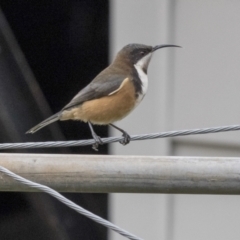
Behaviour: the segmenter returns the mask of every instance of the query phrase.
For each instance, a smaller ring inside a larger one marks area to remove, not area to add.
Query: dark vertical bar
[[[0,5],[36,79],[53,112],[59,111],[79,90],[90,82],[94,76],[108,65],[108,20],[109,10],[108,1],[86,0],[71,1],[59,0],[34,2],[21,0],[15,1],[1,0]],[[0,239],[47,239],[80,239],[84,240],[107,239],[107,229],[77,214],[50,197],[40,193],[1,193],[0,202]],[[15,50],[8,46],[4,50],[4,54],[0,54],[0,96],[4,100],[0,116],[0,130],[2,125],[11,127],[2,128],[0,142],[28,141],[32,139],[45,140],[61,140],[50,133],[48,127],[31,136],[23,134],[32,126],[45,118],[36,103],[37,95],[28,90],[24,75],[19,73],[19,65],[9,53]],[[106,194],[66,194],[71,200],[93,212],[107,219],[107,206],[108,200]],[[59,124],[62,132],[67,140],[92,138],[87,124],[79,122],[64,122]],[[81,154],[94,153],[90,146],[70,149],[68,151]],[[107,127],[95,127],[96,132],[104,138],[108,133]],[[100,148],[99,154],[108,154],[107,144]],[[11,74],[11,84],[4,88],[7,82],[9,83]],[[11,107],[17,105],[16,111]],[[14,136],[13,131],[17,132]]]

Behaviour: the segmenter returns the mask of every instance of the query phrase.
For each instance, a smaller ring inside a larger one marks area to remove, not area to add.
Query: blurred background
[[[11,142],[83,139],[92,138],[87,125],[79,122],[67,122],[54,124],[45,130],[33,135],[24,135],[27,130],[45,118],[58,111],[71,100],[74,95],[108,64],[109,26],[109,3],[106,1],[102,3],[94,0],[86,1],[71,1],[59,0],[34,2],[30,1],[15,1],[1,0],[0,5],[0,89],[0,142]],[[23,240],[92,239],[107,239],[107,230],[103,227],[74,212],[45,194],[39,193],[0,193],[0,239],[10,240],[15,239]],[[108,199],[107,194],[64,194],[65,196],[84,207],[105,218],[108,218]],[[20,152],[54,153],[97,154],[89,147],[66,149],[40,149]],[[95,130],[102,136],[108,136],[108,127],[99,127]],[[99,154],[108,154],[107,145],[103,145]]]
[[[72,122],[65,122],[54,124],[31,136],[23,134],[31,127],[62,107],[101,70],[108,65],[118,51],[126,44],[135,42],[153,45],[168,43],[181,45],[183,49],[165,48],[155,53],[149,68],[149,90],[144,100],[130,116],[117,124],[131,134],[158,132],[162,131],[239,124],[240,112],[236,107],[240,100],[238,87],[240,87],[240,2],[223,0],[201,1],[175,0],[85,1],[62,0],[42,2],[1,0],[0,25],[0,141],[5,142],[83,139],[91,137],[87,124]],[[240,237],[240,205],[238,196],[138,194],[89,194],[64,194],[84,207],[108,219],[145,239],[183,240],[202,239],[234,240]],[[0,239],[42,239],[104,239],[119,240],[124,238],[80,216],[48,196],[38,193],[0,193]],[[240,155],[239,132],[134,142],[124,147],[119,144],[104,145],[97,154],[209,156],[232,157]],[[30,152],[95,154],[91,147],[66,149],[36,150]],[[108,127],[99,127],[95,130],[102,136],[108,136]],[[110,128],[109,135],[120,135]]]

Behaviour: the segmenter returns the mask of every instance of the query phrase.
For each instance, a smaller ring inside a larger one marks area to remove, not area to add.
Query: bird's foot
[[[119,141],[122,145],[126,145],[130,142],[131,138],[129,134],[126,132],[124,132],[122,136],[125,137],[123,139]]]
[[[92,146],[92,147],[95,151],[99,151],[98,150],[99,145],[103,145],[103,142],[101,138],[97,135],[93,135],[93,137],[95,141],[95,142]]]

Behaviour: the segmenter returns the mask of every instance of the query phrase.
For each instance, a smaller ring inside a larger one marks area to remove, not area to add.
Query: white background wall
[[[144,100],[130,116],[116,124],[132,134],[137,134],[182,129],[239,124],[240,120],[239,102],[240,74],[240,2],[236,0],[205,0],[201,1],[179,0],[154,0],[150,1],[138,0],[115,0],[110,2],[111,23],[111,58],[126,44],[135,42],[153,45],[168,43],[182,45],[182,49],[169,48],[162,49],[156,52],[150,64],[149,71],[149,90]],[[110,201],[110,216],[115,223],[148,240],[162,239],[166,240],[235,239],[240,239],[240,196],[218,196],[143,194],[111,194]],[[111,154],[140,155],[174,155],[197,156],[240,156],[240,132],[233,133],[212,134],[208,135],[134,142],[124,147],[119,144],[111,144]],[[110,232],[110,240],[119,240],[124,238]],[[113,131],[112,134],[120,134]]]

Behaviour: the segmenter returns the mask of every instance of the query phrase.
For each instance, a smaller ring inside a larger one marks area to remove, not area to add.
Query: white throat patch
[[[148,87],[148,77],[146,73],[143,70],[144,67],[147,67],[151,59],[152,55],[152,53],[150,53],[148,54],[137,62],[134,66],[137,71],[139,77],[142,83],[142,94],[140,94],[137,100],[136,105],[141,102],[141,101],[144,97],[147,91]]]
[[[134,66],[136,67],[137,66],[141,67],[143,69],[145,65],[147,67],[150,61],[152,56],[152,52],[151,52],[145,56],[138,61]]]

